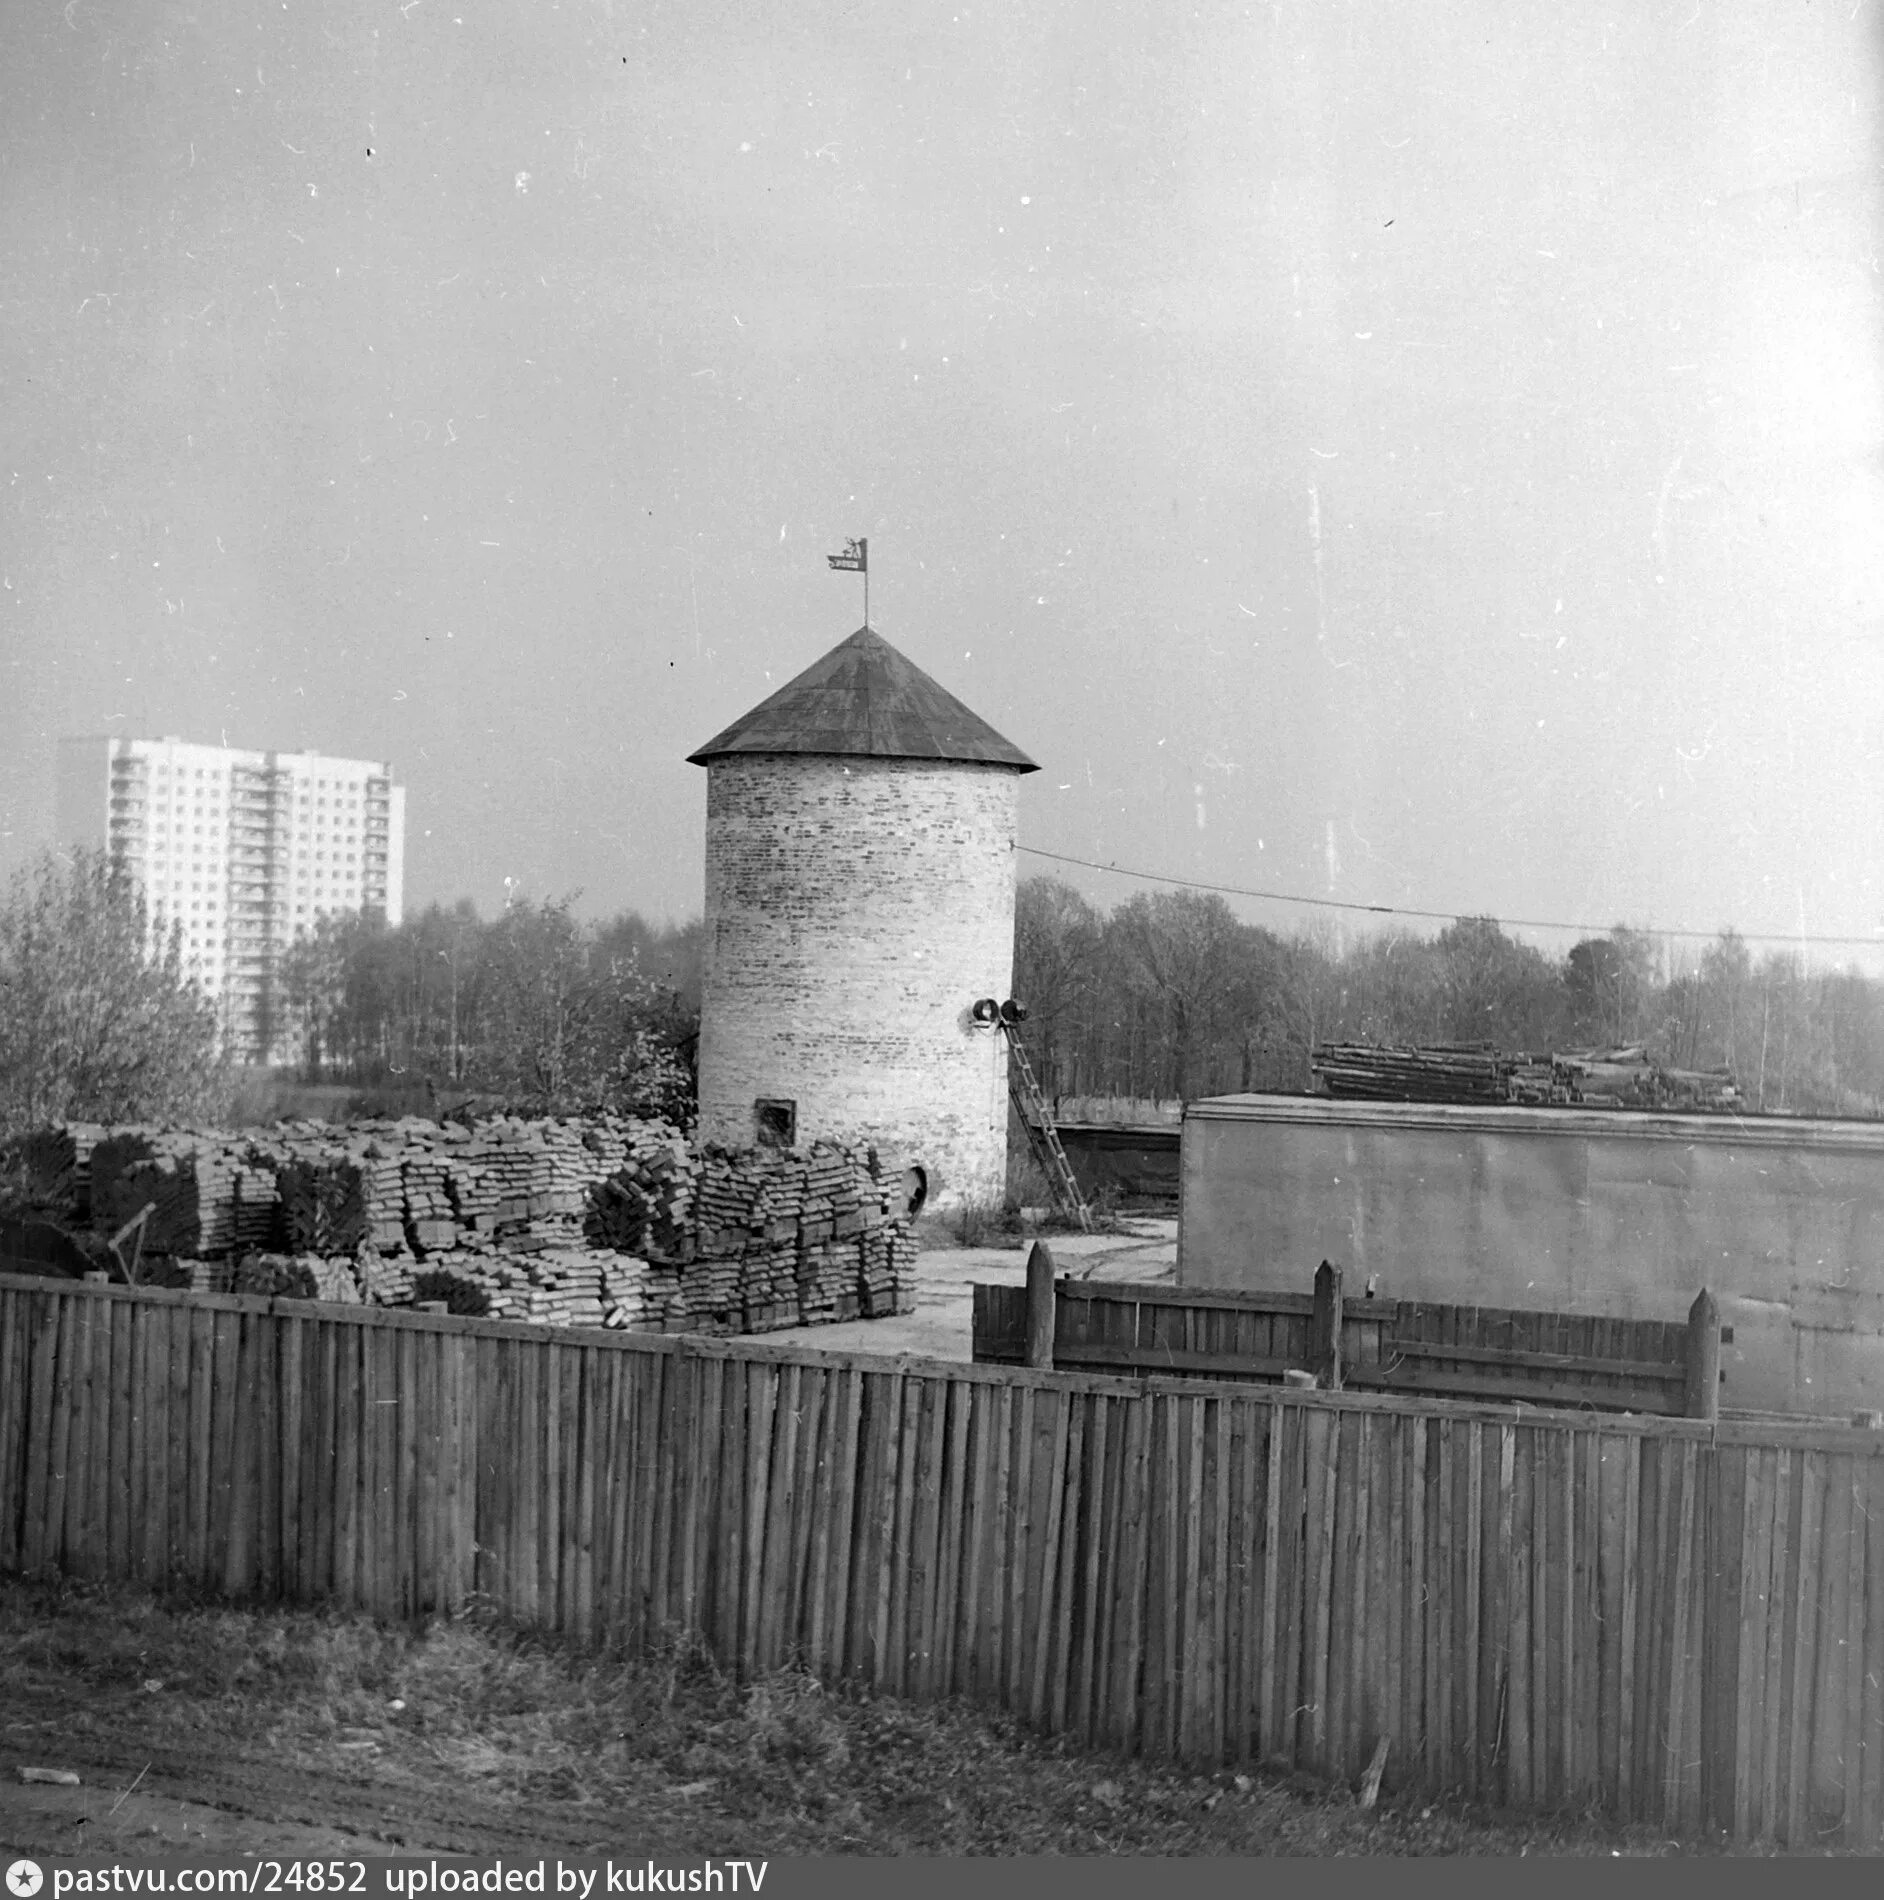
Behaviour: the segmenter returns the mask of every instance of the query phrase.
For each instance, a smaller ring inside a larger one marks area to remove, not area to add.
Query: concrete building
[[[281,950],[328,913],[361,912],[395,925],[402,916],[404,796],[387,763],[191,744],[178,739],[85,737],[64,739],[59,745],[56,821],[61,843],[104,849],[146,898],[153,935],[180,926],[187,971],[221,1004],[230,1048],[245,1060],[279,1057],[277,978]]]
[[[1241,1094],[1187,1104],[1182,1139],[1178,1284],[1186,1289],[1306,1291],[1322,1258],[1341,1264],[1353,1289],[1372,1284],[1381,1298],[1680,1321],[1703,1286],[1714,1293],[1733,1340],[1721,1348],[1725,1408],[1839,1414],[1884,1408],[1884,1126],[1870,1123],[1540,1107],[1459,1106]]]
[[[972,1024],[975,1000],[1007,997],[1012,974],[1018,782],[1035,764],[866,625],[690,757],[708,770],[704,969],[699,1061],[700,1138],[711,1143],[804,1146],[823,1137],[873,1143],[885,1168],[914,1171],[931,1207],[1002,1193],[1006,1183],[1007,1049],[999,1034]]]

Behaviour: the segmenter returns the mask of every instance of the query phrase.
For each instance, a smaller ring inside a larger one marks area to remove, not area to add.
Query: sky
[[[98,731],[390,759],[408,791],[407,906],[524,893],[680,921],[701,906],[706,774],[684,756],[861,624],[861,586],[823,557],[867,536],[873,624],[1042,766],[1022,782],[1022,873],[1054,872],[1109,907],[1143,885],[1035,853],[1298,898],[1523,920],[1884,941],[1884,191],[1879,0],[1458,0],[1419,9],[1353,4],[725,4],[723,0],[35,0],[0,12],[0,870],[50,841],[56,739]],[[1281,929],[1347,913],[1239,898],[1240,914]]]

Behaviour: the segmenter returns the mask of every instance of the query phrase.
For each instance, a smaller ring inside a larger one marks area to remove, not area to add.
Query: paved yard
[[[837,1351],[906,1354],[966,1361],[972,1357],[972,1288],[975,1283],[1023,1283],[1030,1243],[970,1248],[950,1245],[942,1235],[933,1233],[917,1260],[917,1307],[914,1313],[888,1318],[790,1329],[761,1335],[764,1339]],[[1175,1217],[1126,1217],[1114,1234],[1052,1236],[1049,1241],[1058,1272],[1112,1282],[1169,1281],[1174,1277],[1177,1227]]]

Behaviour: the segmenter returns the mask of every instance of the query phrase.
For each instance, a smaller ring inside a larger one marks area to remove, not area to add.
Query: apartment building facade
[[[357,912],[394,925],[403,917],[404,791],[385,762],[191,744],[175,739],[85,737],[61,740],[55,818],[61,842],[104,849],[145,898],[153,939],[180,931],[186,971],[221,1007],[229,1049],[241,1060],[262,1061],[285,1058],[280,981],[282,952],[326,915]]]

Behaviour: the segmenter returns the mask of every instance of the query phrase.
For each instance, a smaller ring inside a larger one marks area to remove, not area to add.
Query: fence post
[[[1719,1413],[1720,1361],[1720,1333],[1718,1301],[1704,1287],[1690,1307],[1687,1332],[1685,1415],[1692,1418],[1716,1419]]]
[[[1055,1269],[1050,1249],[1045,1241],[1036,1241],[1030,1252],[1026,1268],[1027,1317],[1025,1363],[1029,1368],[1051,1370],[1053,1366],[1055,1327]]]
[[[1341,1351],[1342,1319],[1342,1269],[1325,1259],[1314,1275],[1313,1296],[1314,1302],[1311,1333],[1311,1368],[1326,1389],[1340,1389],[1342,1382]]]

